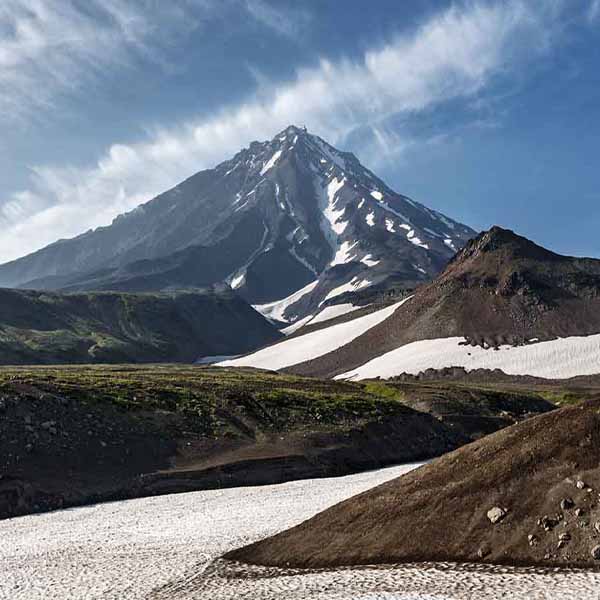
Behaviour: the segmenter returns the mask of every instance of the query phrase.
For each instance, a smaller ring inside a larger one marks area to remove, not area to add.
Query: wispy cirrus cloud
[[[245,0],[245,6],[250,15],[258,22],[271,29],[283,36],[294,39],[298,39],[306,30],[312,21],[312,16],[310,12],[302,7],[294,6],[288,6],[283,8],[279,5],[271,1],[263,0]]]
[[[0,209],[0,224],[4,231],[0,243],[0,259],[10,259],[41,247],[60,237],[72,236],[86,229],[106,224],[117,214],[129,209],[174,185],[194,172],[212,166],[254,139],[266,139],[290,123],[303,124],[335,143],[359,128],[369,128],[381,137],[387,119],[395,115],[409,115],[432,109],[443,102],[459,98],[473,98],[500,74],[518,66],[549,46],[556,18],[555,11],[547,12],[523,0],[511,0],[504,2],[473,2],[432,16],[416,30],[366,52],[361,60],[332,62],[324,59],[315,67],[299,70],[293,81],[277,84],[239,105],[230,107],[211,117],[149,132],[147,141],[131,145],[117,144],[109,148],[96,164],[84,169],[49,166],[35,166],[30,189],[16,194]]]
[[[152,58],[160,42],[172,28],[179,30],[190,23],[190,17],[183,7],[169,7],[167,2],[160,10],[147,11],[143,2],[135,4],[120,0],[3,0],[0,4],[0,120],[24,120],[41,119],[50,110],[57,110],[57,99],[74,94],[105,75],[106,71],[128,69],[138,57]]]
[[[282,10],[262,0],[181,0],[177,2],[166,2],[115,0],[3,0],[0,4],[0,121],[20,119],[27,121],[45,118],[60,107],[61,100],[84,90],[95,81],[135,67],[138,60],[149,60],[164,67],[163,48],[175,39],[239,9],[245,10],[252,19],[279,34],[295,37],[309,21],[309,12],[299,9]]]

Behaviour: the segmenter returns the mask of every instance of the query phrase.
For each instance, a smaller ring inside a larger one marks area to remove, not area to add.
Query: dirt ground
[[[485,437],[437,459],[417,470],[339,504],[296,527],[266,540],[230,553],[226,558],[261,565],[288,567],[313,567],[430,561],[483,562],[498,564],[591,567],[600,565],[600,400],[596,398],[580,405],[568,407],[535,417]]]

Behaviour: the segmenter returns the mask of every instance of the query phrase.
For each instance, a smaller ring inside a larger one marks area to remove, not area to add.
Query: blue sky
[[[254,139],[269,139],[290,123],[306,126],[341,148],[352,151],[395,189],[478,229],[500,223],[560,252],[600,257],[600,198],[598,152],[600,136],[600,0],[405,0],[341,1],[231,0],[181,0],[177,2],[106,0],[2,0],[0,10],[0,262],[15,258],[52,242],[110,222],[114,216],[167,189],[198,170],[211,167]]]

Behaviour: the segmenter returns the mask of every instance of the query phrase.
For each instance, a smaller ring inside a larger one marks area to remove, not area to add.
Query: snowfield
[[[306,480],[277,485],[188,493],[102,504],[0,521],[0,600],[123,600],[147,598],[151,590],[204,568],[212,560],[229,550],[293,526],[331,505],[403,473],[416,465],[408,465],[341,478]],[[210,593],[193,598],[218,598]]]
[[[319,307],[328,300],[347,292],[354,292],[359,290],[370,286],[373,282],[367,279],[362,280],[358,277],[354,276],[350,281],[343,284],[331,290],[319,304]]]
[[[346,477],[298,481],[278,485],[198,492],[110,503],[0,521],[0,600],[413,600],[588,600],[597,599],[600,586],[600,573],[587,571],[515,569],[499,567],[440,564],[368,567],[318,571],[286,571],[253,567],[222,561],[218,557],[229,550],[265,537],[295,525],[338,502],[402,474],[418,465],[406,465]]]
[[[281,332],[287,336],[291,335],[305,325],[317,323],[329,320],[348,313],[363,307],[350,304],[341,304],[337,305],[333,305],[325,308],[319,312],[318,311],[317,316],[309,315],[285,328],[281,329]],[[232,357],[223,357],[222,361],[226,358],[234,358]]]
[[[294,333],[299,329],[310,322],[313,318],[313,314],[307,316],[280,330],[284,335],[288,336]]]
[[[482,368],[487,369],[500,369],[511,375],[531,375],[545,378],[564,379],[581,375],[600,374],[600,335],[579,337],[571,337],[515,347],[503,346],[497,350],[461,345],[465,338],[457,337],[418,341],[403,346],[380,356],[351,371],[339,375],[335,378],[357,380],[376,377],[387,378],[405,373],[416,374],[429,368],[437,369],[455,366],[471,370]]]
[[[266,174],[267,172],[273,168],[281,156],[282,152],[282,150],[277,150],[272,156],[269,160],[269,161],[265,163],[261,170],[260,174],[261,176]]]
[[[314,318],[310,320],[310,324],[313,324],[326,321],[335,318],[364,307],[354,305],[350,303],[333,305],[326,307],[317,314]]]
[[[304,287],[298,290],[287,297],[267,304],[259,305],[253,305],[253,308],[267,318],[274,320],[287,322],[287,319],[283,316],[287,308],[301,299],[305,295],[311,292],[316,287],[320,280],[315,280]]]
[[[252,354],[233,360],[229,360],[218,363],[218,366],[231,367],[238,367],[245,366],[275,370],[280,369],[322,356],[350,342],[387,318],[409,298],[407,298],[390,306],[351,321],[335,325],[294,338],[288,339],[267,347]]]

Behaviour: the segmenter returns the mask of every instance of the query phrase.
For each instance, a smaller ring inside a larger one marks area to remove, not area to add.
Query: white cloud
[[[303,124],[335,143],[357,128],[370,127],[377,132],[390,116],[427,110],[444,101],[475,94],[514,61],[546,45],[551,27],[544,12],[534,12],[531,3],[512,0],[495,4],[469,4],[465,9],[453,8],[431,18],[416,31],[367,52],[359,62],[322,60],[318,66],[300,70],[294,81],[278,85],[210,118],[150,133],[147,142],[129,145],[115,145],[94,165],[86,169],[37,167],[29,190],[16,195],[0,209],[0,225],[4,229],[0,244],[0,259],[10,259],[41,247],[59,237],[71,236],[84,230],[108,223],[112,217],[163,191],[200,169],[209,167],[233,153],[253,139],[269,138],[290,123]]]
[[[3,0],[0,4],[0,122],[17,121],[25,123],[45,118],[60,107],[64,98],[86,90],[99,79],[115,76],[118,72],[134,67],[139,59],[148,59],[164,67],[171,67],[164,59],[162,49],[171,42],[215,19],[227,19],[243,10],[253,19],[277,34],[293,38],[299,36],[310,21],[310,12],[294,7],[284,10],[264,0],[181,0],[175,2],[112,0]]]
[[[591,0],[588,10],[588,19],[591,24],[600,18],[600,0]]]
[[[265,0],[245,0],[246,7],[251,16],[257,21],[281,35],[288,38],[297,39],[305,32],[312,20],[311,14],[307,10],[297,7],[287,7],[283,9],[272,2]]]
[[[26,121],[41,117],[48,109],[56,110],[58,97],[70,95],[82,90],[111,71],[128,68],[137,57],[161,59],[157,49],[170,30],[190,27],[193,22],[189,13],[183,7],[169,7],[167,2],[160,8],[147,11],[144,3],[130,3],[123,0],[88,0],[84,3],[73,0],[3,0],[0,4],[0,120],[22,119]]]

